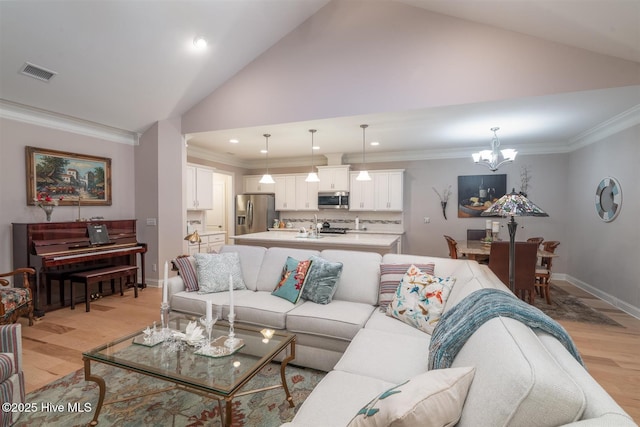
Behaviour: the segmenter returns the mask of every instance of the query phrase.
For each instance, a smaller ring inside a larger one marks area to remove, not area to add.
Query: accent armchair
[[[29,276],[37,274],[34,268],[20,268],[12,272],[0,274],[0,324],[6,324],[15,323],[20,316],[25,315],[29,317],[29,326],[32,326],[34,321],[33,316],[33,291],[30,285]],[[22,287],[13,287],[5,277],[13,277],[22,274],[23,278]]]
[[[22,368],[22,358],[21,323],[6,325],[0,325],[0,402],[15,403],[25,403],[24,374]],[[12,426],[18,419],[20,412],[0,411],[0,427]]]

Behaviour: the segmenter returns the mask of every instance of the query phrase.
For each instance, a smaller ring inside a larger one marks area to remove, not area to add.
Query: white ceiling
[[[0,99],[132,132],[142,132],[155,122],[184,113],[326,4],[328,0],[221,1],[5,1],[0,1]],[[366,141],[379,140],[380,146],[367,148],[368,159],[391,159],[389,152],[412,151],[429,156],[454,156],[473,147],[486,148],[491,136],[490,127],[501,126],[498,134],[504,145],[530,151],[561,152],[604,122],[640,104],[640,87],[634,87],[462,106],[290,124],[280,124],[258,129],[227,130],[189,137],[190,150],[213,151],[232,162],[248,164],[263,159],[263,132],[273,133],[270,157],[310,157],[309,127],[318,129],[315,139],[320,153],[344,152],[355,158],[362,146],[361,123],[370,123]],[[539,0],[393,0],[434,11],[515,31],[625,59],[640,62],[640,0],[549,1]],[[46,84],[18,73],[26,61],[59,73]],[[194,51],[191,40],[200,33],[212,43],[205,52]],[[229,144],[230,137],[240,139],[240,144]],[[453,127],[463,132],[449,133]]]

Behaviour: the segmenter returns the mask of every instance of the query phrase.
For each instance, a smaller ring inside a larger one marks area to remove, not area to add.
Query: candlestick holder
[[[161,323],[162,333],[165,337],[169,335],[170,335],[169,328],[169,318],[170,308],[169,303],[165,302],[164,301],[161,305],[160,309]]]
[[[231,349],[233,349],[237,343],[236,340],[234,331],[234,327],[235,315],[230,313],[228,316],[229,328],[229,332],[227,340],[225,342],[225,346]]]

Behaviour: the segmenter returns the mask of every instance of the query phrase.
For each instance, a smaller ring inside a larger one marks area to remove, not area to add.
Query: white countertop
[[[372,234],[393,235],[400,236],[404,234],[404,231],[384,231],[372,230],[368,229],[366,230],[362,230],[348,229],[346,234]],[[299,233],[299,228],[267,228],[270,232],[274,231],[279,232],[292,232]],[[333,235],[341,235],[339,234],[325,233],[321,233],[322,236]]]
[[[367,233],[339,234],[320,234],[319,238],[301,237],[296,233],[289,231],[269,231],[235,236],[229,236],[229,239],[233,239],[239,242],[248,241],[291,242],[297,244],[303,243],[311,245],[316,245],[320,246],[327,245],[362,246],[367,246],[390,247],[402,236],[398,234]]]

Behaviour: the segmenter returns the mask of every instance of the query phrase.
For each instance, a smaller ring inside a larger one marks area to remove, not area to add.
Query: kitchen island
[[[313,249],[317,250],[332,249],[353,250],[375,252],[382,254],[391,253],[399,253],[401,235],[381,234],[321,234],[317,237],[304,237],[299,233],[288,231],[270,231],[233,236],[229,236],[229,240],[233,240],[237,244],[267,247],[279,247]]]

